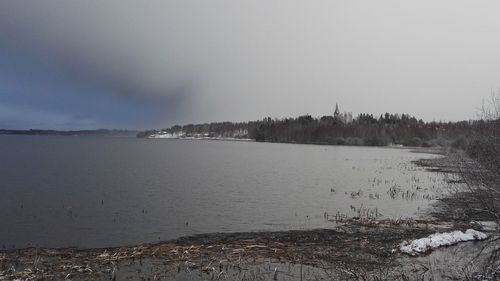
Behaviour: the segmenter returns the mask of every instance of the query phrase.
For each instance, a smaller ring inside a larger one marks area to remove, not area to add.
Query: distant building
[[[338,103],[336,103],[335,111],[333,116],[335,120],[338,120],[345,124],[349,124],[353,122],[353,116],[352,112],[345,112],[342,114],[339,109]]]
[[[345,112],[344,115],[343,121],[345,124],[349,124],[353,122],[353,116],[352,112]]]

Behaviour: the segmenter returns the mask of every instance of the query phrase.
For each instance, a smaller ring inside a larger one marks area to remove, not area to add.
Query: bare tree
[[[456,198],[458,203],[454,209],[463,209],[463,213],[466,219],[480,221],[494,221],[500,226],[500,92],[496,93],[492,91],[490,98],[482,103],[482,107],[479,114],[480,120],[478,124],[475,128],[475,132],[471,137],[466,153],[458,154],[457,163],[459,175],[463,181],[465,187],[465,191],[457,193]],[[471,276],[468,280],[498,280],[500,277],[500,241],[497,237],[489,241],[484,247],[488,249],[489,256],[484,265],[482,271]]]

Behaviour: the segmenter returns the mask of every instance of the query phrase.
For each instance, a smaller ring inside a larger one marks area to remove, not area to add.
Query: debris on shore
[[[247,266],[265,259],[320,268],[329,267],[333,265],[346,264],[369,269],[389,265],[395,261],[394,249],[403,239],[421,237],[436,230],[380,224],[375,227],[345,225],[335,230],[329,229],[297,231],[228,233],[203,234],[155,244],[146,244],[128,247],[83,250],[73,249],[42,249],[32,248],[0,252],[0,280],[27,279],[31,280],[39,278],[64,280],[68,275],[78,279],[94,279],[109,276],[114,272],[121,275],[125,271],[133,271],[148,263],[151,271],[148,276],[154,276],[156,271],[165,273],[169,270],[175,273],[180,270],[216,271],[220,273],[228,268]]]

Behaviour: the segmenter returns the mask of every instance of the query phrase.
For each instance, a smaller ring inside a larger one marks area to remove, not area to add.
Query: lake
[[[0,136],[0,248],[22,248],[34,245],[46,247],[74,247],[85,248],[118,246],[161,241],[197,233],[328,228],[337,225],[330,220],[341,215],[356,216],[379,216],[383,218],[414,217],[423,213],[443,193],[446,186],[442,175],[425,171],[410,162],[414,159],[439,157],[435,155],[412,153],[409,149],[288,144],[202,140],[174,140],[95,137]]]

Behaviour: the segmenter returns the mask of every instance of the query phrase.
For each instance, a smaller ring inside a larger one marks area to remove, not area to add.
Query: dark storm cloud
[[[182,73],[172,65],[155,63],[160,61],[161,53],[138,50],[137,42],[148,42],[147,38],[141,38],[141,34],[129,34],[127,27],[109,26],[114,21],[112,9],[107,9],[109,23],[105,22],[91,26],[93,22],[91,14],[97,11],[85,4],[75,2],[45,1],[7,1],[1,3],[0,16],[0,27],[1,37],[4,42],[10,42],[11,46],[23,49],[31,56],[42,57],[59,67],[61,78],[70,79],[83,83],[90,82],[94,85],[108,89],[110,94],[127,95],[141,95],[153,97],[175,95],[178,87],[186,88],[193,78],[192,73]],[[88,8],[79,10],[83,6]],[[95,9],[101,8],[96,5]]]
[[[3,120],[1,127],[16,128],[44,128],[61,129],[115,127],[126,128],[142,128],[149,126],[163,126],[166,120],[176,120],[179,113],[179,108],[190,95],[190,87],[185,83],[178,85],[172,83],[159,90],[142,86],[125,77],[107,75],[102,69],[94,70],[90,68],[80,67],[72,63],[55,63],[56,58],[52,55],[43,55],[39,49],[33,50],[24,47],[14,46],[12,42],[1,41],[0,46],[0,106],[0,114]],[[87,118],[74,118],[74,116],[87,116]]]
[[[85,12],[85,4],[52,1],[48,2],[32,1],[5,1],[0,4],[0,54],[2,82],[0,101],[11,108],[10,115],[21,116],[12,112],[14,108],[29,108],[39,112],[47,112],[43,116],[67,116],[64,127],[74,121],[76,126],[119,126],[132,127],[159,126],[171,120],[179,121],[180,107],[185,105],[190,96],[195,85],[192,73],[185,72],[171,64],[158,64],[163,59],[154,57],[160,54],[137,50],[141,34],[129,34],[130,29],[113,27],[105,23],[95,24],[92,16],[100,7],[88,7]],[[93,116],[94,123],[84,123],[69,116],[73,114]],[[107,9],[110,22],[113,22],[112,9]],[[47,123],[54,122],[54,118],[47,118]],[[33,122],[32,126],[41,126]]]

